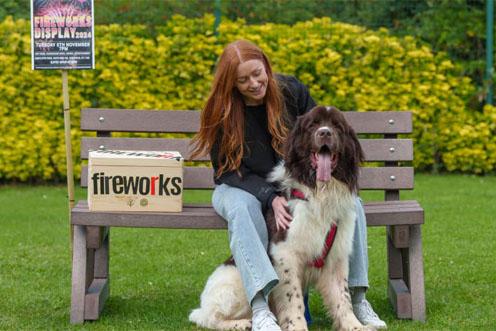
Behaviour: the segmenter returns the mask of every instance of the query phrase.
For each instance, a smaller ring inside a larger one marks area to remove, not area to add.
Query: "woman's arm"
[[[253,195],[260,201],[264,212],[272,207],[272,202],[277,195],[277,190],[275,186],[269,183],[262,177],[252,172],[247,168],[242,163],[238,171],[229,171],[222,173],[220,177],[215,177],[215,182],[218,184],[222,183],[245,190]],[[218,158],[219,148],[219,144],[217,140],[211,150],[210,154],[212,165],[214,170],[214,174],[216,174],[219,168],[219,162]]]

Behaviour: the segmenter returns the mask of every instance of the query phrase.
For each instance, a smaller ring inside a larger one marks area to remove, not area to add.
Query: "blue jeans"
[[[237,266],[240,271],[243,283],[250,304],[256,294],[261,290],[267,297],[271,289],[278,283],[278,277],[267,254],[268,244],[268,233],[261,205],[255,196],[241,189],[223,184],[216,186],[212,198],[212,204],[217,213],[227,221],[230,244],[230,248]],[[357,222],[354,236],[353,251],[350,260],[349,287],[368,287],[368,263],[365,215],[362,207],[361,200],[357,197]]]

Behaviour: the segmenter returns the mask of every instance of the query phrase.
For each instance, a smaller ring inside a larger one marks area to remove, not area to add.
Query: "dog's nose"
[[[317,137],[322,138],[329,137],[331,136],[331,132],[330,128],[326,127],[322,127],[318,129],[316,133],[317,135]]]

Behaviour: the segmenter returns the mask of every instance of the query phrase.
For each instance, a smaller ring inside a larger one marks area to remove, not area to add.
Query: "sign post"
[[[64,68],[62,71],[63,101],[64,125],[65,140],[66,150],[66,167],[68,195],[69,205],[69,219],[70,217],[70,211],[74,206],[75,199],[74,196],[74,187],[73,166],[71,136],[70,106],[69,99],[68,72]]]
[[[65,141],[66,151],[67,181],[69,208],[69,222],[70,220],[70,211],[74,206],[74,186],[71,138],[70,106],[69,97],[68,70],[77,69],[94,69],[95,65],[94,56],[94,21],[93,0],[31,0],[31,36],[32,70],[41,70],[58,69],[62,70],[62,87]]]

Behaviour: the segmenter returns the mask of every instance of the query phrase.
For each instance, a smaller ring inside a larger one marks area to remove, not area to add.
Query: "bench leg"
[[[97,248],[95,252],[95,259],[94,278],[104,278],[108,279],[109,275],[109,252],[110,236],[109,229],[107,226],[106,234],[100,248]]]
[[[110,237],[109,228],[102,228],[103,236],[102,235],[103,242],[100,242],[99,247],[94,249],[94,257],[93,278],[85,297],[85,320],[97,320],[99,318],[110,292],[109,277],[109,251]]]
[[[85,226],[75,225],[74,230],[72,282],[71,307],[70,321],[74,324],[78,324],[82,323],[86,320],[97,320],[99,317],[109,293],[109,230],[105,229],[103,238],[103,242],[99,242],[96,247],[88,247],[88,241],[91,245],[93,239],[91,235],[92,231]]]
[[[72,280],[71,303],[70,321],[74,324],[79,324],[84,322],[84,316],[85,300],[87,277],[87,258],[86,235],[86,226],[74,225],[73,255],[72,264]]]
[[[388,227],[387,243],[388,261],[388,294],[390,301],[394,308],[398,318],[412,319],[414,320],[425,321],[425,306],[424,283],[423,266],[422,247],[420,225],[411,225],[408,230],[408,244],[403,243],[396,247],[392,229]]]
[[[387,242],[388,264],[388,296],[398,318],[403,319],[410,319],[412,315],[411,306],[411,297],[410,292],[407,287],[407,284],[404,279],[405,274],[404,257],[404,249],[402,249],[395,247],[393,238],[391,238],[392,231],[388,226]]]
[[[408,249],[409,261],[409,285],[412,303],[412,320],[425,321],[426,317],[425,306],[424,272],[423,265],[422,246],[421,229],[421,225],[412,225],[410,228],[410,244]]]

